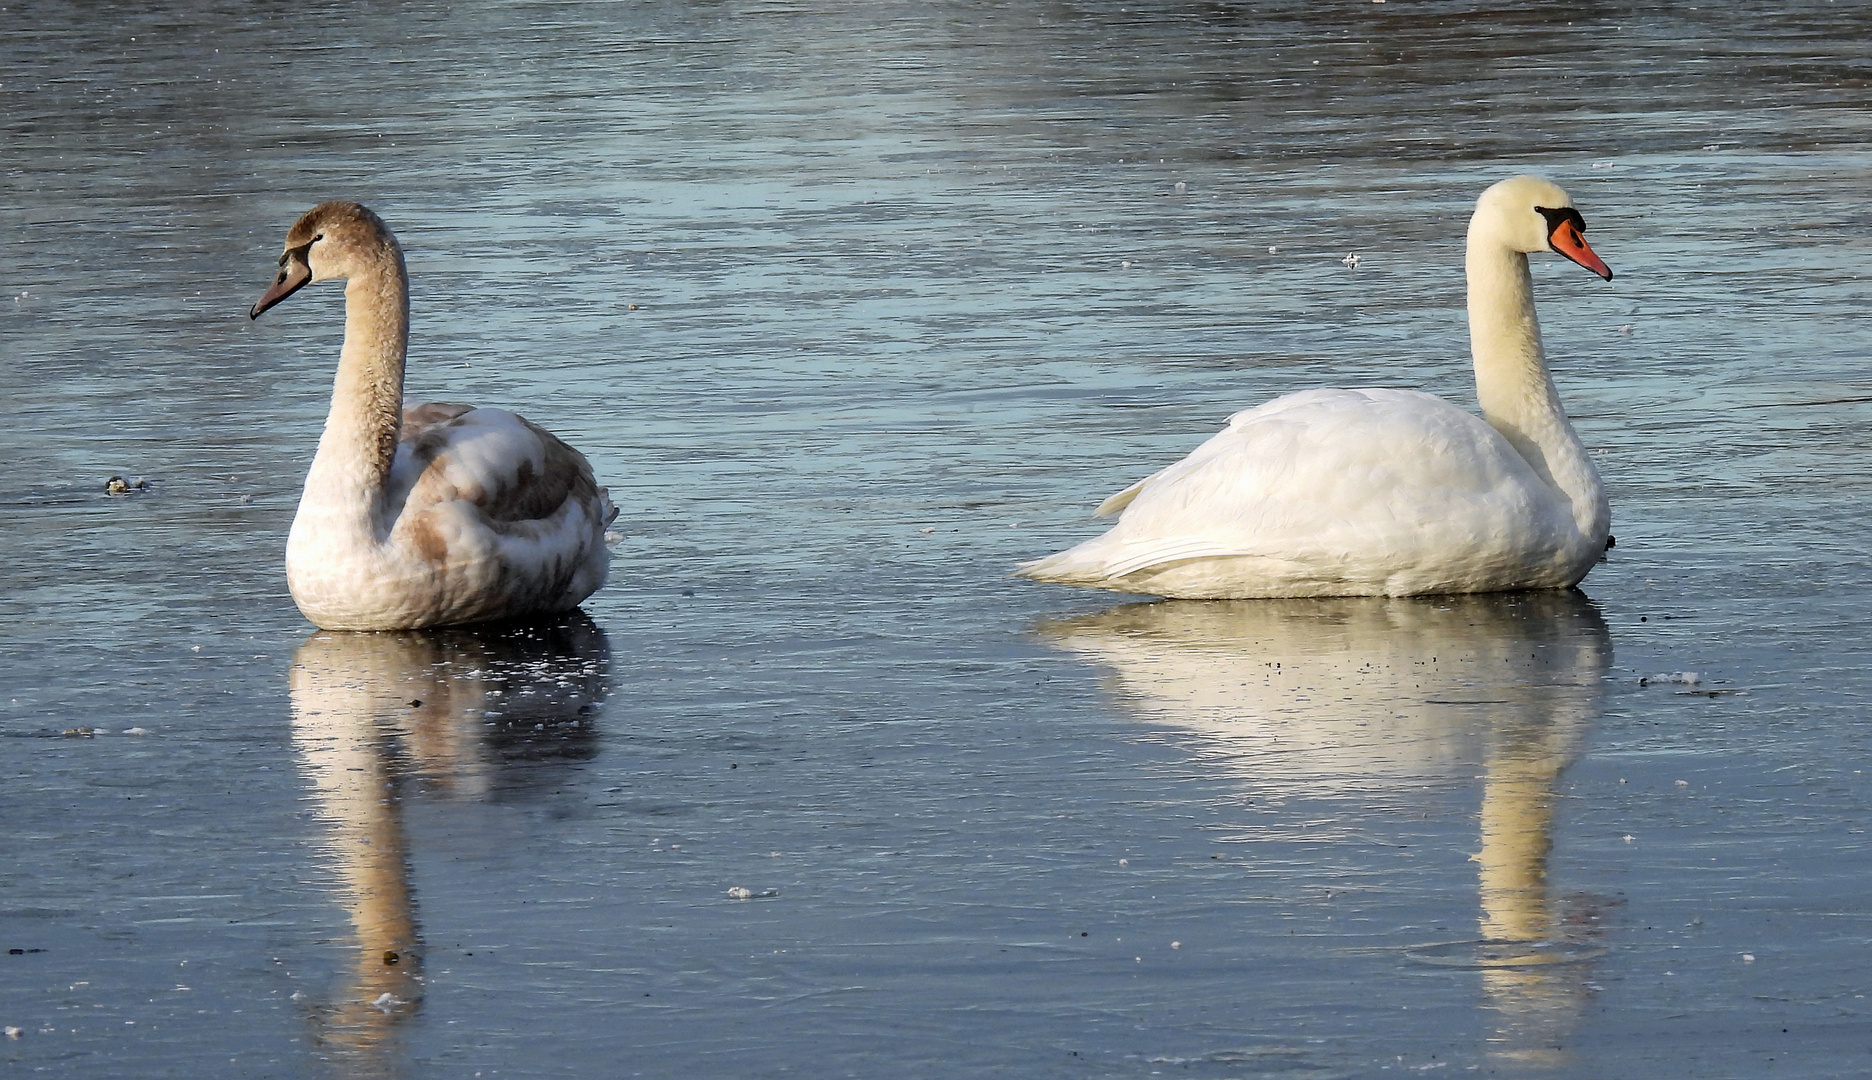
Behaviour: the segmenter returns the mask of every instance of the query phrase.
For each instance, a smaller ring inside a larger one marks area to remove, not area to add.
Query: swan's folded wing
[[[1239,430],[1243,425],[1279,412],[1296,404],[1304,405],[1319,393],[1336,394],[1344,391],[1324,391],[1289,395],[1255,408],[1240,411],[1230,416],[1224,429],[1204,442],[1179,461],[1140,480],[1104,500],[1094,511],[1094,517],[1105,518],[1117,515],[1130,506],[1140,493],[1161,481],[1194,471],[1214,457],[1225,455],[1236,449],[1241,441]]]
[[[1129,493],[1121,522],[1108,535],[1107,557],[1131,571],[1182,559],[1225,556],[1264,556],[1279,559],[1333,560],[1353,551],[1390,550],[1401,554],[1414,547],[1465,542],[1445,532],[1506,518],[1534,478],[1524,461],[1480,418],[1430,396],[1407,391],[1332,390],[1293,395],[1232,417],[1227,428]]]
[[[472,505],[497,530],[503,526],[552,518],[570,501],[592,504],[595,517],[610,509],[584,456],[550,433],[515,414],[497,409],[473,409],[417,430],[403,441],[394,473],[403,475],[416,489],[411,500],[422,505],[458,499]]]
[[[1195,559],[1228,558],[1248,554],[1232,546],[1206,537],[1182,536],[1153,538],[1145,541],[1116,545],[1106,550],[1100,568],[1102,576],[1113,579],[1121,578],[1142,570]]]

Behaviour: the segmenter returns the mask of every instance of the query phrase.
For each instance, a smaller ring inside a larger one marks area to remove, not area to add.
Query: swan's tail
[[[1056,553],[1039,559],[1018,564],[1014,571],[1015,575],[1039,581],[1059,584],[1098,587],[1100,583],[1090,567],[1078,563],[1071,558],[1074,552],[1070,550]]]
[[[1234,557],[1243,553],[1218,542],[1198,537],[1170,537],[1141,542],[1117,541],[1108,533],[1061,552],[1018,565],[1016,575],[1053,583],[1130,592],[1130,585],[1124,580],[1138,573],[1189,560]]]

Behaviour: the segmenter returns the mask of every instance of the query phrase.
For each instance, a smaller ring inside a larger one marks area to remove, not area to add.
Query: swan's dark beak
[[[1583,237],[1583,221],[1575,211],[1558,217],[1550,232],[1549,243],[1555,252],[1597,274],[1605,280],[1612,280],[1613,272],[1593,251]]]
[[[280,271],[272,284],[250,310],[250,319],[257,319],[259,315],[310,283],[312,274],[305,257],[304,249],[293,249],[282,255],[280,261]]]

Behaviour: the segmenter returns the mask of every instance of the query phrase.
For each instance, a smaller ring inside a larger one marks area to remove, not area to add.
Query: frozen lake
[[[592,3],[35,5],[0,14],[0,394],[0,1062],[18,1076],[329,1077],[1838,1077],[1872,1072],[1872,598],[1868,254],[1872,256],[1872,16],[1863,5],[1568,5],[1544,14],[1459,3],[938,4]],[[1569,188],[1615,281],[1537,257],[1536,294],[1559,390],[1608,482],[1618,546],[1576,594],[1395,601],[1161,604],[1010,579],[1011,566],[1094,534],[1099,500],[1193,448],[1238,408],[1319,384],[1417,386],[1471,406],[1460,247],[1473,198],[1494,179],[1532,170]],[[523,632],[315,634],[285,594],[283,541],[323,419],[342,328],[340,290],[320,286],[249,322],[294,217],[340,196],[369,203],[400,233],[412,275],[411,395],[515,408],[583,449],[623,510],[611,581],[576,620]],[[112,474],[149,486],[109,497]]]

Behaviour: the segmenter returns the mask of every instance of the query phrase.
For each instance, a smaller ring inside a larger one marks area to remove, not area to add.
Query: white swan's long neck
[[[346,288],[346,332],[327,421],[307,481],[300,512],[316,507],[323,513],[345,516],[344,526],[377,540],[385,486],[395,453],[400,428],[408,328],[407,278],[400,252],[392,248],[378,265],[349,279]]]
[[[1569,499],[1582,534],[1602,538],[1609,525],[1609,511],[1597,472],[1565,414],[1545,362],[1534,304],[1527,255],[1480,233],[1472,225],[1467,248],[1468,313],[1478,397],[1484,418],[1514,446],[1540,477]]]

